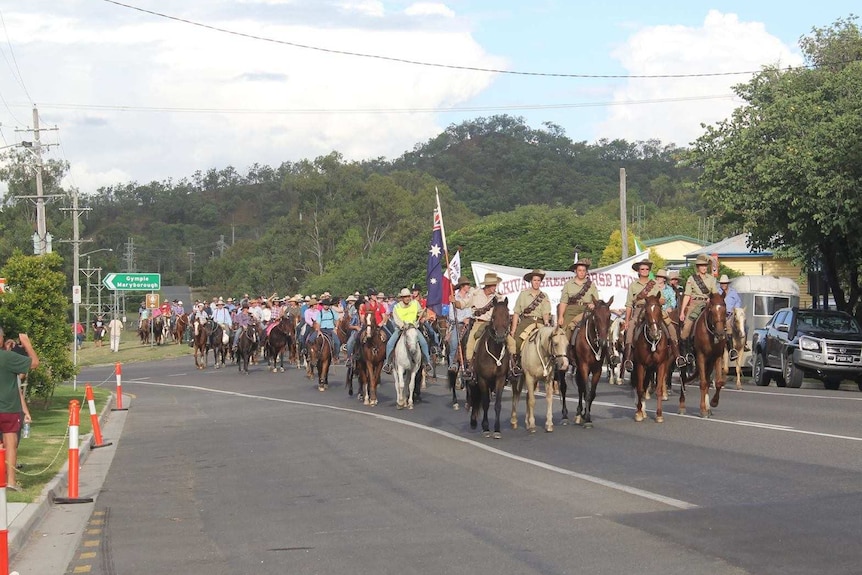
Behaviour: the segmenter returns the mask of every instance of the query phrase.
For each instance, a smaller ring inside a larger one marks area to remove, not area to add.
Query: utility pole
[[[36,196],[22,196],[23,198],[34,199],[36,207],[36,220],[37,228],[34,240],[34,251],[36,255],[43,255],[50,252],[50,244],[46,221],[45,202],[46,198],[60,197],[56,195],[45,196],[43,191],[42,172],[43,165],[42,156],[41,131],[38,110],[34,105],[33,112],[33,131],[34,139],[33,144],[23,143],[24,147],[31,149],[35,156],[36,162],[35,174],[36,186]],[[48,130],[57,130],[56,126]]]
[[[72,346],[73,352],[73,365],[77,367],[77,327],[80,320],[80,299],[81,287],[79,281],[79,264],[80,244],[92,240],[81,240],[79,233],[79,219],[82,212],[90,210],[90,208],[80,208],[78,202],[78,196],[77,189],[72,188],[72,209],[62,208],[62,210],[72,212],[73,237],[70,241],[73,246],[73,331],[72,329],[73,342]],[[73,374],[73,389],[77,391],[77,376]],[[41,164],[38,170],[41,171]]]
[[[621,242],[622,246],[621,255],[621,260],[628,259],[627,224],[626,195],[626,173],[625,168],[620,168],[619,175],[620,213],[621,235]]]
[[[125,261],[126,259],[126,272],[132,272],[136,271],[135,266],[134,241],[134,237],[129,237],[126,246],[126,250],[124,256]]]
[[[219,257],[223,257],[223,253],[227,246],[227,245],[224,240],[225,235],[221,234],[220,239],[217,243],[217,248],[219,252]]]
[[[195,252],[191,251],[191,250],[186,253],[189,257],[189,283],[190,287],[192,285],[193,269],[193,264],[195,253]]]

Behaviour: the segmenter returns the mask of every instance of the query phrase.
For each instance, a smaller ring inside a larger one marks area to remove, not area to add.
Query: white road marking
[[[276,398],[188,385],[180,385],[147,381],[133,380],[145,385],[178,388],[244,398],[326,409],[366,416],[431,432],[447,438],[515,461],[585,481],[682,510],[695,509],[699,507],[695,504],[593,476],[576,472],[506,452],[476,441],[435,428],[414,422],[393,417],[378,413],[316,403]]]

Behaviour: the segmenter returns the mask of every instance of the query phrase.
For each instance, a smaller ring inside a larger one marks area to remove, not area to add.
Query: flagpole
[[[435,185],[436,205],[436,209],[440,218],[441,234],[443,242],[443,248],[446,267],[446,275],[449,280],[450,294],[450,308],[454,306],[455,296],[455,284],[458,280],[458,278],[453,282],[451,278],[448,278],[450,261],[449,260],[448,250],[439,196],[439,190]],[[464,351],[462,348],[460,334],[458,331],[457,321],[449,325],[450,330],[454,329],[456,334],[457,344],[457,359],[463,375],[465,362]]]

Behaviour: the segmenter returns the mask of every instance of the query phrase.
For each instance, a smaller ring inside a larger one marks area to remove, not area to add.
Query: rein
[[[646,318],[643,322],[643,333],[644,339],[650,346],[651,353],[655,353],[658,345],[661,341],[663,337],[663,333],[659,326],[658,321],[652,318]],[[648,327],[652,326],[659,335],[655,339],[651,339],[648,328]]]

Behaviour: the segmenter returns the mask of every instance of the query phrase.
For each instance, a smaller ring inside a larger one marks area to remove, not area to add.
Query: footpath
[[[8,540],[10,561],[10,572],[17,572],[21,575],[63,575],[72,561],[79,545],[116,451],[128,411],[110,411],[116,396],[112,395],[99,416],[100,424],[104,443],[112,442],[109,446],[93,449],[93,433],[83,436],[80,441],[78,494],[80,498],[92,498],[94,502],[63,504],[56,503],[54,499],[68,497],[68,461],[58,474],[47,484],[37,500],[31,503],[7,503]],[[124,394],[122,406],[126,407],[130,397]]]

